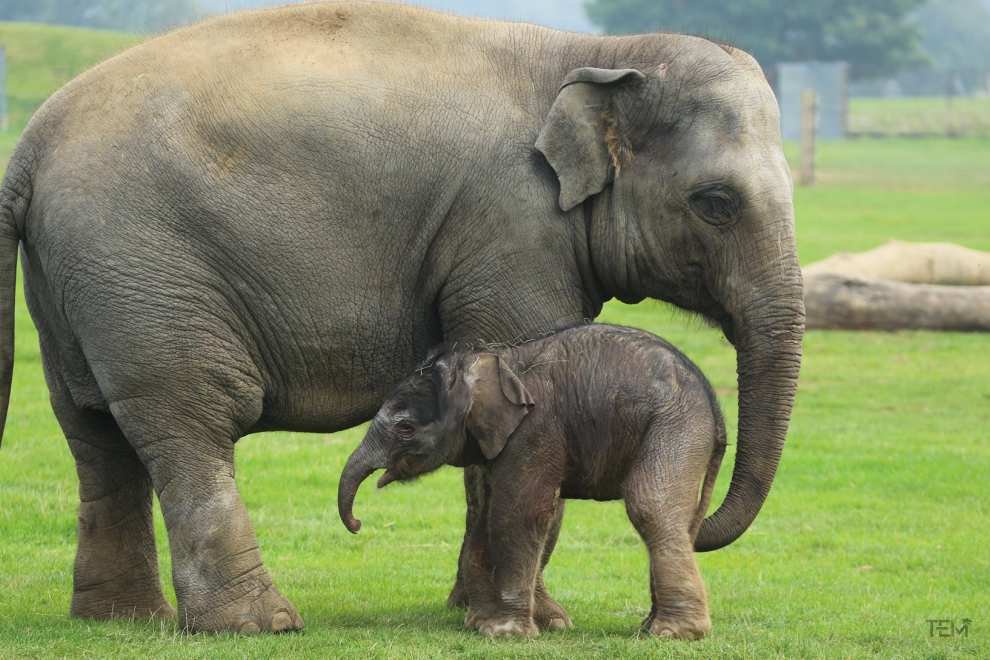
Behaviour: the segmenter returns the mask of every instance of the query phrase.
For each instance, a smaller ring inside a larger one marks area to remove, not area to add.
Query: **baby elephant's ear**
[[[515,373],[497,356],[491,354],[481,354],[467,370],[466,379],[471,389],[471,407],[466,422],[467,428],[478,443],[483,454],[489,461],[498,456],[509,438],[535,403],[532,397]]]

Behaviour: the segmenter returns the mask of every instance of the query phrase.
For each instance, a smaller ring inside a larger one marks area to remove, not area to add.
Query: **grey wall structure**
[[[816,135],[819,139],[828,140],[842,139],[846,135],[847,123],[848,89],[848,62],[799,62],[778,64],[777,91],[781,112],[781,128],[785,140],[800,140],[801,96],[803,91],[809,89],[814,90],[817,97],[817,124]]]

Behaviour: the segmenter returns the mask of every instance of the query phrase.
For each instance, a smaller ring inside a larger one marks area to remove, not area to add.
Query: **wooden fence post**
[[[801,149],[799,179],[799,184],[803,186],[813,186],[815,179],[815,152],[816,128],[816,95],[814,90],[807,89],[802,92],[801,97]]]

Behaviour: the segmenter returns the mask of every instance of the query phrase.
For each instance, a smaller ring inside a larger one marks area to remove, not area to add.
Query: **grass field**
[[[772,495],[753,528],[736,545],[698,558],[710,593],[714,633],[693,645],[636,638],[634,631],[648,607],[646,554],[619,503],[570,502],[558,550],[546,573],[551,590],[570,612],[577,628],[530,641],[487,641],[460,629],[461,614],[444,609],[464,520],[459,471],[449,467],[412,485],[362,489],[356,507],[366,526],[356,538],[345,531],[334,510],[337,476],[361,429],[333,435],[265,434],[246,438],[238,445],[238,479],[269,569],[308,622],[305,633],[272,639],[182,634],[169,624],[83,622],[68,619],[77,499],[73,464],[47,402],[34,329],[21,299],[17,308],[17,354],[13,395],[0,460],[0,656],[160,657],[273,656],[433,657],[451,655],[521,657],[990,657],[990,553],[986,552],[990,514],[990,336],[972,334],[810,332],[790,439]],[[990,251],[990,140],[888,140],[821,145],[819,187],[796,190],[800,252],[805,264],[837,251],[870,248],[890,238],[951,241]],[[653,302],[633,307],[610,304],[602,319],[647,328],[669,338],[695,359],[716,386],[731,426],[735,425],[734,352],[717,332]],[[929,619],[971,620],[968,636],[931,637]],[[170,574],[165,534],[158,518],[163,575]],[[724,492],[733,459],[727,456],[716,499]]]
[[[881,98],[854,98],[849,102],[849,130],[855,134],[882,135],[886,136],[951,135],[990,137],[990,96],[976,97],[960,97],[949,99],[941,97]]]

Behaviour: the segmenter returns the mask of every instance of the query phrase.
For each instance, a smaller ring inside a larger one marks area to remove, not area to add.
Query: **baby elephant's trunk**
[[[353,516],[353,506],[357,491],[364,480],[376,470],[386,467],[386,454],[372,429],[362,442],[349,458],[340,479],[338,490],[338,510],[341,520],[350,532],[357,533],[361,527],[361,521]]]

